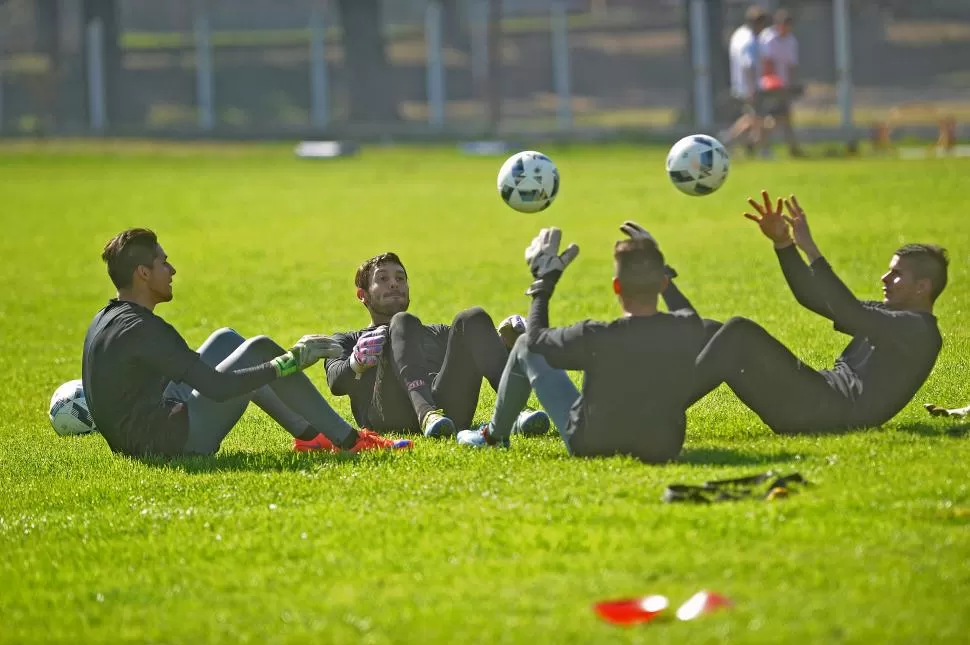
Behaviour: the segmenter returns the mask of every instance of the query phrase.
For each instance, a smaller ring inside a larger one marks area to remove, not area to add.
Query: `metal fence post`
[[[5,61],[0,58],[0,133],[2,133],[4,126],[4,87],[3,88],[4,80],[4,73]]]
[[[691,57],[693,70],[694,90],[693,102],[695,127],[701,130],[709,131],[713,129],[714,123],[714,115],[712,93],[712,84],[710,70],[710,57],[707,7],[706,0],[690,0],[689,9],[689,27],[691,31]]]
[[[427,54],[426,75],[427,96],[429,111],[429,124],[437,128],[443,126],[445,119],[445,82],[443,58],[442,7],[439,0],[428,0],[426,5],[425,24],[425,31]]]
[[[199,2],[194,21],[194,41],[196,53],[196,81],[199,127],[204,130],[211,130],[214,126],[214,100],[213,69],[209,18],[205,2]]]
[[[557,95],[557,121],[560,128],[564,130],[570,128],[574,122],[571,108],[570,65],[567,13],[564,0],[553,0],[550,9],[552,40],[553,78],[555,90]]]
[[[470,36],[470,62],[472,78],[476,86],[480,87],[484,85],[487,79],[488,71],[488,11],[487,0],[470,0],[468,7],[468,16]]]
[[[95,18],[88,23],[85,30],[86,46],[86,58],[88,93],[89,127],[93,131],[97,133],[103,132],[106,125],[106,104],[104,74],[104,58],[103,25],[100,18]]]
[[[310,18],[310,78],[311,100],[311,122],[314,127],[322,129],[328,126],[329,118],[328,71],[325,56],[325,41],[326,25],[323,12],[317,8],[312,8]]]
[[[849,133],[853,128],[852,78],[851,67],[851,41],[849,7],[847,0],[833,0],[833,22],[835,41],[836,89],[838,102],[840,110],[840,125],[843,133]]]

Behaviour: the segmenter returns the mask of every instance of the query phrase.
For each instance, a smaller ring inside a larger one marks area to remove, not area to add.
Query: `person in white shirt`
[[[732,34],[729,45],[731,90],[732,96],[740,107],[741,114],[735,122],[721,137],[727,146],[746,134],[748,151],[752,153],[762,140],[762,118],[758,103],[758,80],[760,76],[761,57],[759,51],[759,35],[768,25],[768,15],[760,6],[750,6],[745,15],[745,23]]]
[[[759,89],[762,95],[761,106],[765,116],[772,117],[766,122],[763,135],[767,143],[772,127],[778,126],[782,128],[791,156],[803,156],[794,133],[791,121],[791,102],[800,92],[800,87],[795,80],[798,63],[798,41],[792,32],[793,18],[786,10],[778,10],[774,17],[774,26],[766,29],[759,36],[760,73],[759,82]]]

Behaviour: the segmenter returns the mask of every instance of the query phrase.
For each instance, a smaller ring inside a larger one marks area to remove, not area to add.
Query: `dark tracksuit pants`
[[[460,430],[471,426],[477,406],[483,377],[497,390],[508,355],[491,318],[483,309],[477,307],[460,312],[452,323],[444,349],[444,359],[440,366],[429,363],[425,345],[427,338],[421,320],[412,314],[404,312],[392,316],[388,333],[389,350],[385,351],[378,370],[368,422],[374,430],[402,429],[419,431],[420,421],[427,412],[441,408]]]
[[[821,373],[805,364],[786,347],[761,327],[749,319],[735,316],[718,328],[715,321],[705,321],[705,325],[713,334],[697,358],[697,387],[690,403],[696,402],[723,382],[776,433],[784,434],[833,432],[842,430],[850,425],[851,401],[831,385]]]

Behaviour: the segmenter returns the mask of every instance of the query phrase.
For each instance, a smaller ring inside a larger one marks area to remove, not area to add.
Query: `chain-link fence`
[[[387,134],[444,132],[467,135],[485,132],[635,128],[643,129],[693,125],[694,72],[687,0],[166,0],[0,0],[0,133],[106,133],[253,136],[283,136],[314,132]],[[859,125],[886,118],[929,122],[945,112],[970,122],[970,0],[849,0],[854,116]],[[833,0],[764,0],[765,8],[787,7],[793,15],[801,54],[799,75],[806,88],[794,115],[801,127],[838,125]],[[728,36],[743,18],[746,1],[706,0],[713,30],[710,66],[718,126],[731,116],[724,109]]]

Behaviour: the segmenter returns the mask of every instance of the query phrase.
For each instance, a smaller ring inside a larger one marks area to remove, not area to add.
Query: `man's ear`
[[[134,272],[135,276],[140,278],[145,281],[148,281],[152,270],[151,267],[144,265],[137,265]]]
[[[366,306],[367,304],[368,294],[366,290],[358,287],[356,290],[356,296],[358,300]]]
[[[669,285],[670,283],[670,278],[665,275],[661,281],[659,293],[663,293]]]
[[[920,295],[924,295],[929,299],[933,287],[932,280],[928,278],[924,278],[916,281],[917,291]]]
[[[621,285],[618,277],[614,277],[612,281],[612,285],[613,291],[616,295],[621,295],[622,293]]]

